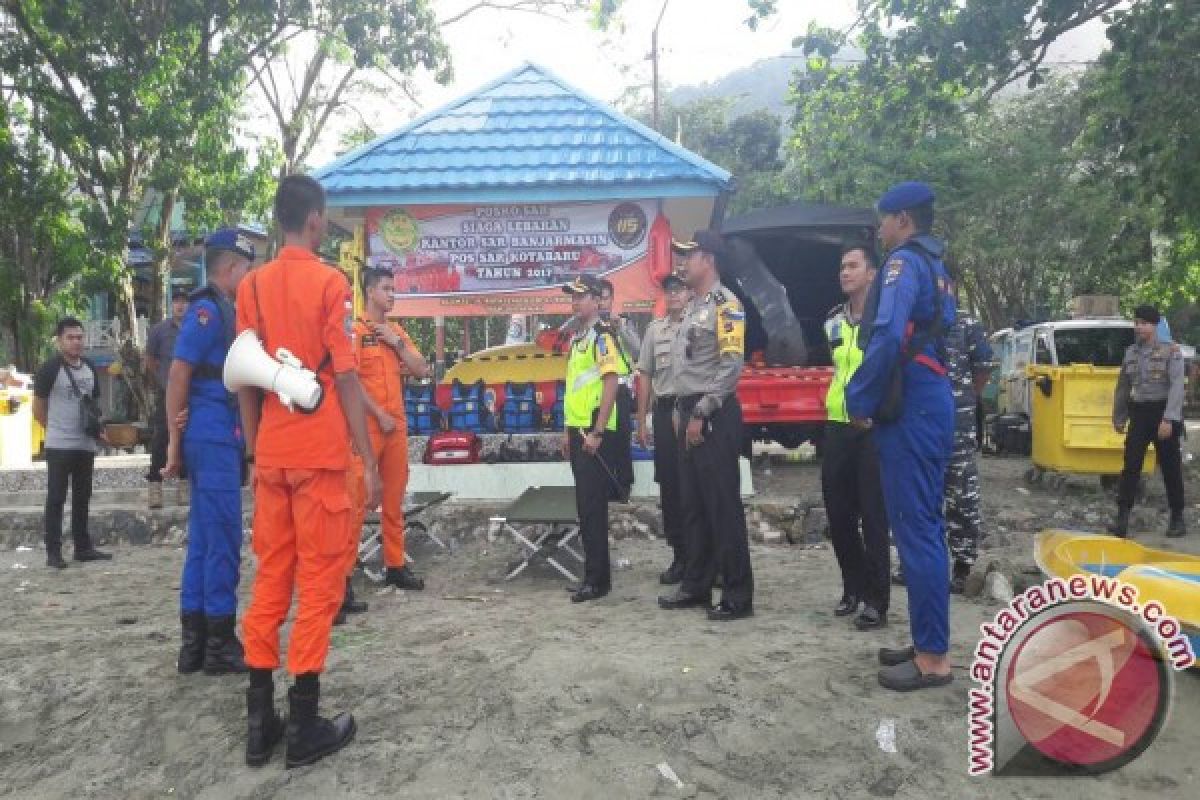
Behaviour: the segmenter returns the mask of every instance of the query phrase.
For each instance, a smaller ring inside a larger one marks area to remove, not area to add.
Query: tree
[[[766,109],[731,117],[733,98],[707,97],[679,105],[667,103],[662,110],[659,132],[670,139],[677,139],[683,146],[732,173],[737,180],[737,191],[730,204],[730,213],[736,213],[776,202],[783,198],[783,187],[778,178],[778,172],[781,167],[782,120]],[[650,111],[643,109],[633,115],[645,124],[650,125]]]
[[[7,89],[40,108],[39,129],[48,146],[59,153],[85,206],[80,215],[92,241],[109,259],[124,254],[133,211],[148,189],[158,189],[164,196],[162,243],[168,235],[173,202],[182,182],[182,167],[195,161],[200,132],[227,129],[249,62],[276,49],[294,14],[307,4],[301,0],[128,0],[99,15],[89,0],[2,0],[0,7],[0,72]],[[126,332],[135,332],[137,316],[133,271],[125,266],[115,281],[118,315]],[[139,347],[131,335],[122,348],[122,363],[140,410],[146,409]]]
[[[340,113],[351,108],[351,101],[370,94],[382,98],[388,88],[412,96],[408,78],[418,67],[434,73],[440,82],[450,80],[449,58],[431,2],[423,0],[315,0],[305,14],[292,20],[287,35],[297,47],[262,54],[250,68],[251,80],[266,101],[278,131],[283,160],[281,174],[288,174],[301,170],[329,124]]]
[[[115,265],[95,251],[76,215],[77,205],[72,198],[70,173],[55,161],[54,153],[47,148],[38,133],[38,126],[24,105],[7,96],[0,110],[0,317],[12,345],[14,361],[23,370],[32,371],[39,360],[55,317],[79,311],[84,299],[84,290],[96,284],[106,269]]]

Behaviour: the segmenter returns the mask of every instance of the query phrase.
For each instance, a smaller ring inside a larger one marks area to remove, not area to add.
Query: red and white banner
[[[569,313],[569,299],[560,288],[581,273],[607,277],[616,286],[617,308],[622,311],[650,310],[659,291],[648,268],[648,245],[655,212],[653,200],[590,203],[374,207],[366,211],[367,265],[391,270],[395,277],[397,305],[393,313],[406,316],[463,316],[526,313]]]

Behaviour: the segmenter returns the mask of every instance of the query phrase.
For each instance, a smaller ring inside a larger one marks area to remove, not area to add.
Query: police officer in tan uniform
[[[719,233],[698,230],[691,242],[673,244],[674,251],[683,257],[683,275],[693,294],[672,344],[671,366],[676,385],[675,432],[682,439],[680,453],[681,494],[687,563],[681,586],[673,595],[659,597],[659,605],[667,610],[710,605],[713,582],[718,570],[724,579],[721,602],[708,610],[708,619],[722,621],[741,619],[753,615],[753,582],[744,512],[741,501],[739,461],[742,439],[742,412],[735,393],[744,358],[745,314],[737,297],[719,282],[718,265],[727,252]]]
[[[647,415],[652,407],[655,482],[659,483],[663,533],[673,552],[672,564],[660,575],[660,582],[666,586],[681,583],[686,563],[682,526],[682,511],[680,506],[679,443],[675,433],[673,419],[677,391],[671,368],[671,351],[675,335],[681,323],[684,309],[690,297],[686,283],[676,274],[669,274],[662,282],[668,315],[650,322],[643,340],[637,366],[641,379],[637,400],[637,435],[642,448],[648,445]]]
[[[1169,537],[1183,536],[1186,532],[1183,510],[1185,506],[1182,475],[1181,438],[1183,426],[1184,367],[1182,353],[1174,343],[1159,341],[1156,333],[1161,315],[1153,305],[1141,305],[1134,311],[1136,341],[1126,349],[1114,397],[1113,424],[1116,431],[1126,433],[1123,469],[1120,480],[1117,517],[1109,532],[1122,537],[1127,537],[1129,518],[1147,447],[1153,442],[1162,473],[1170,510],[1170,519],[1166,533]]]

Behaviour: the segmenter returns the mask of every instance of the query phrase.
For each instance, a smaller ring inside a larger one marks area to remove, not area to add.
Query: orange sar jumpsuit
[[[397,352],[374,333],[366,323],[360,320],[354,324],[354,338],[359,377],[365,391],[376,405],[393,418],[397,427],[390,435],[384,435],[374,415],[368,412],[367,422],[371,445],[377,461],[383,487],[381,510],[383,557],[385,567],[398,569],[405,567],[405,524],[403,508],[409,472],[407,431],[403,374],[407,371]],[[356,539],[360,534],[365,514],[366,491],[361,460],[354,457],[351,468],[352,534]],[[416,348],[409,336],[398,323],[388,322],[389,327],[399,336],[405,347],[415,352]]]
[[[237,331],[254,328],[269,354],[284,346],[317,374],[325,392],[321,403],[313,413],[288,412],[273,392],[265,392],[255,447],[254,514],[252,548],[259,562],[249,606],[243,618],[245,658],[250,668],[274,669],[280,666],[280,631],[296,593],[298,606],[289,642],[287,669],[293,675],[322,672],[327,654],[332,621],[343,600],[347,560],[357,545],[349,530],[351,507],[347,486],[351,447],[333,375],[356,369],[351,339],[353,317],[349,284],[341,273],[323,264],[305,248],[282,247],[276,259],[252,273],[240,284],[237,299]]]

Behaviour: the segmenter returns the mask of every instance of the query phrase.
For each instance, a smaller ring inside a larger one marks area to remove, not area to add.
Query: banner
[[[464,315],[569,312],[569,299],[560,288],[582,273],[608,277],[617,287],[618,307],[628,310],[649,310],[657,293],[647,267],[649,229],[655,213],[652,200],[593,203],[379,207],[367,209],[368,266],[390,270],[395,277],[397,315]]]

